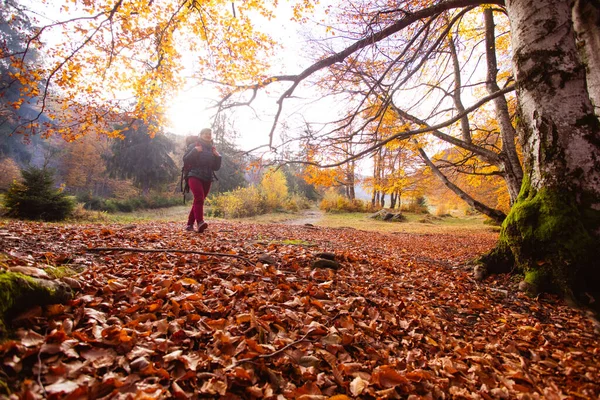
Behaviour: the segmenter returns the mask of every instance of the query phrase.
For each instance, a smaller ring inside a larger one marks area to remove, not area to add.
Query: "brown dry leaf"
[[[383,388],[390,388],[401,385],[407,385],[411,383],[406,377],[406,376],[393,368],[389,366],[383,366],[376,368],[372,375],[371,383],[379,386]]]
[[[80,355],[84,359],[92,363],[92,365],[96,368],[111,367],[116,360],[117,354],[113,349],[93,348],[90,349],[81,351]]]
[[[20,329],[15,333],[20,339],[21,344],[27,347],[39,346],[43,344],[45,340],[44,336],[39,334],[34,331],[22,329]]]
[[[215,378],[212,378],[204,383],[200,389],[201,393],[214,395],[218,394],[222,396],[226,394],[227,390],[227,384],[224,382]]]
[[[69,380],[62,379],[54,383],[45,387],[46,392],[53,395],[60,394],[68,394],[74,391],[79,388],[79,384],[73,381]]]
[[[352,395],[356,397],[357,396],[361,395],[362,392],[369,386],[369,382],[359,377],[355,377],[351,382],[349,387]]]

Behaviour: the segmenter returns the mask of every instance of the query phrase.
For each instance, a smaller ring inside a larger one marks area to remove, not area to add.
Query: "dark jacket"
[[[221,165],[222,158],[213,154],[212,150],[213,146],[212,142],[207,142],[200,140],[199,142],[202,147],[202,151],[198,152],[196,148],[196,144],[191,144],[187,149],[183,159],[185,164],[189,163],[190,167],[188,177],[195,177],[204,181],[214,181],[214,176],[213,171],[218,171]]]

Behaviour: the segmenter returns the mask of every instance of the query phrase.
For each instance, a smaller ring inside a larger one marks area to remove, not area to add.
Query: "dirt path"
[[[295,219],[288,220],[283,223],[289,225],[298,225],[315,224],[321,220],[324,214],[324,212],[316,208],[312,208],[307,210],[303,210],[301,214]]]

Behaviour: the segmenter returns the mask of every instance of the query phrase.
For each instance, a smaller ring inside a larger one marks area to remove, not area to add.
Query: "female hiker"
[[[187,182],[194,198],[192,207],[189,214],[186,230],[193,231],[195,221],[197,224],[197,230],[200,234],[207,229],[208,225],[204,220],[204,203],[210,189],[214,176],[214,172],[220,168],[221,162],[221,156],[213,145],[211,129],[206,128],[201,130],[199,137],[194,140],[186,139],[187,148],[183,159],[187,177]]]

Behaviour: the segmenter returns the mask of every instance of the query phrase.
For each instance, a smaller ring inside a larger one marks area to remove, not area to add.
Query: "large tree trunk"
[[[498,246],[483,259],[492,270],[515,266],[526,274],[525,280],[541,289],[552,289],[567,295],[588,292],[600,293],[600,274],[596,258],[600,239],[600,122],[594,113],[586,83],[584,66],[579,58],[571,16],[571,0],[507,0],[506,5],[511,25],[514,71],[518,86],[520,121],[523,125],[524,180],[517,200],[503,224]]]

